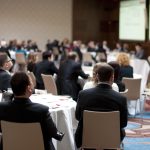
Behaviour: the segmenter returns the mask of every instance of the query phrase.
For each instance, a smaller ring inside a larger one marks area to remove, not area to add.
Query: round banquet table
[[[76,102],[72,100],[72,98],[68,96],[55,96],[51,94],[33,94],[30,98],[32,102],[34,102],[42,104],[48,106],[53,120],[55,122],[56,126],[60,131],[65,133],[65,135],[62,141],[60,142],[56,140],[53,140],[54,145],[56,149],[57,150],[75,150],[76,148],[74,140],[74,133],[78,123],[76,119],[75,118],[75,114]]]

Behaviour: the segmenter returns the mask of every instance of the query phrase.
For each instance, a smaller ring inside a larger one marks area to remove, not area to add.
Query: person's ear
[[[112,74],[110,78],[110,82],[113,83],[114,81],[114,74]]]
[[[29,92],[32,93],[32,89],[33,90],[31,85],[27,85],[29,86],[27,87]]]

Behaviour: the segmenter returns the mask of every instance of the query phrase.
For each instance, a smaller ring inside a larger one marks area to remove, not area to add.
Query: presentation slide
[[[133,40],[144,41],[145,39],[145,26],[146,18],[145,16],[146,4],[145,0],[124,0],[126,1],[121,1],[120,4],[119,22],[119,39],[122,40]]]

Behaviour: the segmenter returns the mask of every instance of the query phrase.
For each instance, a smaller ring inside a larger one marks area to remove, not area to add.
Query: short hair
[[[128,66],[130,63],[128,55],[125,53],[120,53],[117,58],[117,62],[118,62],[120,66]]]
[[[75,60],[77,57],[78,56],[76,52],[70,52],[68,55],[68,59],[70,59]]]
[[[105,63],[100,63],[102,64],[98,67],[97,71],[98,79],[100,82],[108,82],[113,74],[114,74],[114,70],[109,64]]]
[[[29,76],[24,72],[17,72],[12,76],[11,80],[10,84],[11,82],[11,87],[13,92],[15,96],[20,96],[25,94],[27,86],[31,84]]]
[[[117,81],[119,77],[120,70],[120,66],[118,62],[116,61],[112,61],[108,63],[109,65],[113,67],[114,71],[114,81]]]
[[[46,51],[42,53],[42,56],[43,60],[48,60],[48,58],[51,58],[51,52],[50,51]]]
[[[7,63],[8,58],[9,58],[6,53],[0,53],[0,67],[3,67],[5,63],[6,61]]]
[[[139,46],[141,47],[143,46],[139,43],[136,43],[135,46]]]

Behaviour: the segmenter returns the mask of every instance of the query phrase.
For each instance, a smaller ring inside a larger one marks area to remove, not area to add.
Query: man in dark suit
[[[0,53],[0,90],[3,91],[7,91],[8,88],[10,88],[10,84],[11,76],[9,72],[9,71],[12,66],[13,65],[11,60],[7,55],[6,53]]]
[[[42,58],[43,56],[43,61],[40,62],[35,65],[35,70],[33,71],[35,75],[36,79],[36,83],[37,81],[36,85],[37,87],[35,88],[40,89],[44,89],[44,85],[41,75],[42,74],[50,75],[54,75],[56,73],[57,75],[58,71],[58,70],[55,65],[51,60],[51,52],[49,51],[45,51],[44,53],[43,51]]]
[[[113,90],[112,89],[111,84],[112,86],[114,76],[114,72],[113,68],[109,65],[105,63],[104,63],[100,66],[99,67],[97,72],[97,76],[99,83],[95,88],[93,88],[81,91],[79,94],[77,103],[75,115],[76,115],[76,119],[79,120],[78,128],[77,128],[75,136],[77,147],[80,147],[82,143],[82,127],[83,129],[82,123],[83,111],[85,110],[89,110],[108,111],[119,111],[120,113],[120,126],[121,136],[121,140],[123,140],[125,133],[123,128],[127,125],[127,109],[126,98],[117,92]]]
[[[11,83],[12,90],[14,94],[14,100],[10,102],[1,102],[0,105],[0,120],[4,120],[13,122],[28,123],[34,122],[38,122],[40,123],[43,135],[45,150],[54,150],[54,147],[52,143],[52,138],[54,138],[58,140],[61,140],[63,136],[62,137],[63,134],[61,132],[57,131],[57,129],[50,115],[48,107],[40,104],[34,103],[33,104],[29,98],[31,95],[33,91],[33,85],[27,74],[23,72],[18,72],[12,76]],[[1,132],[1,128],[0,130]]]
[[[60,64],[60,66],[57,78],[57,83],[58,93],[62,95],[68,95],[73,96],[71,97],[75,100],[77,100],[77,98],[78,94],[81,89],[81,87],[79,83],[78,82],[78,77],[80,76],[85,79],[89,78],[88,77],[88,75],[84,73],[81,67],[81,65],[78,61],[77,63],[76,60],[77,54],[75,52],[71,52],[70,54],[69,52],[68,59],[64,61],[64,62]]]

